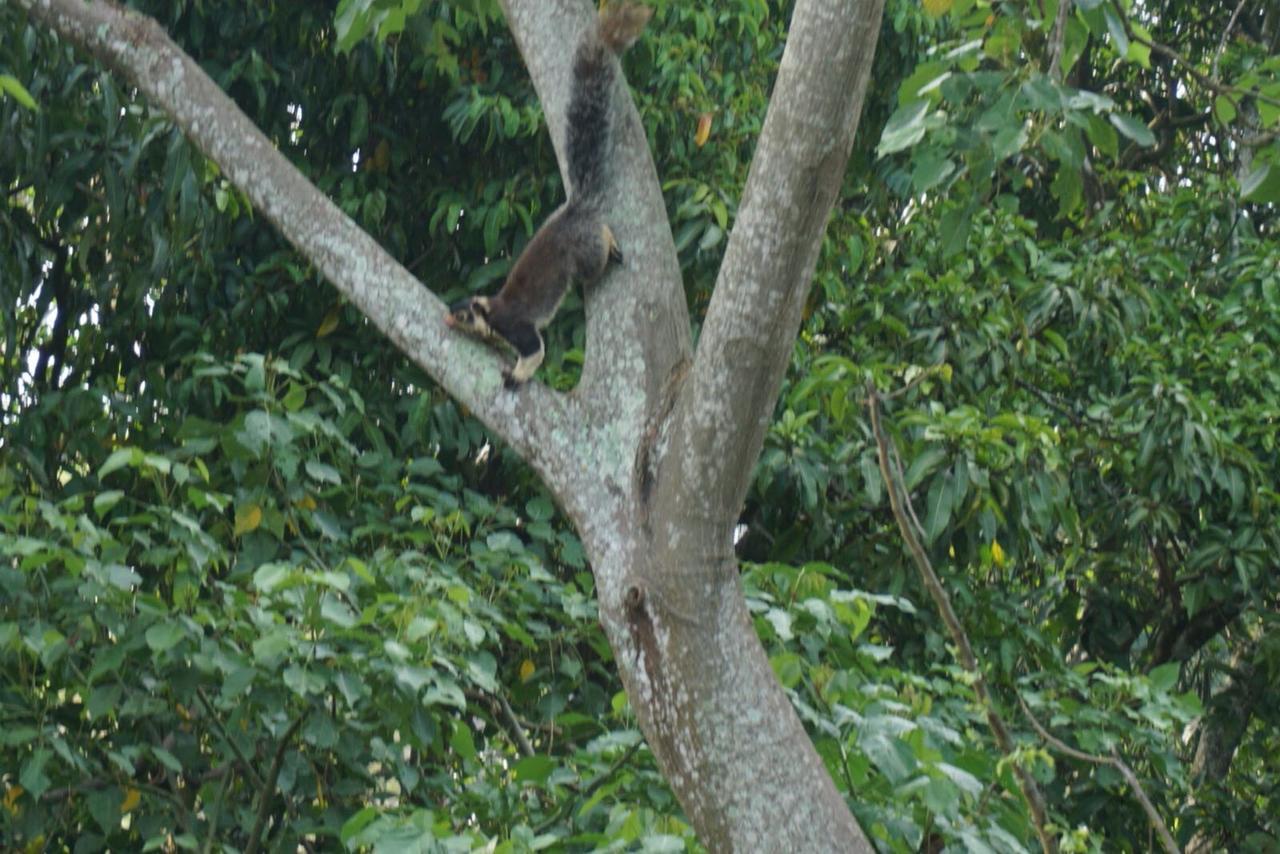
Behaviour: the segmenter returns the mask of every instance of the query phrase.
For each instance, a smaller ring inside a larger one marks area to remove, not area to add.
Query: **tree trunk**
[[[872,850],[820,760],[772,670],[754,630],[739,584],[731,536],[787,366],[830,209],[838,195],[868,81],[884,0],[798,0],[770,106],[696,354],[692,345],[679,269],[656,174],[635,109],[619,92],[615,102],[613,167],[618,188],[607,218],[626,250],[627,265],[588,297],[587,361],[579,389],[566,396],[532,382],[513,394],[500,390],[499,359],[483,347],[446,332],[443,306],[298,172],[154,22],[111,3],[79,0],[17,0],[28,13],[126,76],[153,105],[165,110],[294,246],[403,350],[529,462],[559,500],[583,539],[596,576],[601,615],[633,707],[657,760],[703,842],[713,851]],[[570,51],[563,50],[592,19],[586,0],[504,0],[504,9],[542,99],[557,150],[562,150]]]

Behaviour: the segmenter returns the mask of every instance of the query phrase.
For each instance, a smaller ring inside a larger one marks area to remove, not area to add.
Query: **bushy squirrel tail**
[[[626,51],[640,35],[652,13],[650,8],[635,3],[614,2],[600,12],[598,21],[583,34],[574,55],[572,87],[567,115],[567,154],[570,184],[568,195],[571,204],[587,204],[600,200],[604,195],[610,132],[610,107],[615,69],[613,57]]]

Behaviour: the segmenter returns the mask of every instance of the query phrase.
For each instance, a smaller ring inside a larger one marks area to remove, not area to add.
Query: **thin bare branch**
[[[1180,850],[1167,827],[1132,769],[1115,753],[1109,756],[1100,756],[1084,752],[1072,747],[1051,734],[1034,715],[1023,699],[1019,697],[1019,702],[1024,715],[1033,728],[1050,748],[1070,758],[1089,763],[1108,765],[1116,769],[1126,781],[1134,795],[1142,807],[1167,854],[1177,854]]]
[[[1051,80],[1059,81],[1061,73],[1061,63],[1065,42],[1066,25],[1071,12],[1074,8],[1074,4],[1068,0],[1059,0],[1057,12],[1048,45],[1049,55],[1048,76]]]
[[[1249,0],[1240,0],[1223,32],[1214,56],[1211,71],[1211,76],[1216,79],[1219,74],[1219,65],[1221,57],[1225,51],[1230,35],[1243,9],[1247,4]]]
[[[262,833],[269,815],[271,801],[283,763],[286,749],[296,733],[308,716],[310,710],[307,709],[297,716],[279,739],[271,766],[264,778],[264,784],[259,793],[259,801],[254,823],[249,834],[249,840],[244,850],[244,854],[255,854],[261,842]]]
[[[1127,36],[1130,40],[1172,60],[1174,64],[1182,68],[1205,90],[1230,97],[1234,103],[1237,98],[1252,98],[1259,102],[1280,107],[1280,99],[1265,94],[1256,88],[1243,88],[1222,82],[1215,76],[1207,75],[1197,69],[1193,62],[1171,47],[1144,37],[1136,32],[1128,15],[1117,3],[1112,3],[1111,8],[1119,18]]]
[[[985,713],[989,727],[1001,752],[1007,756],[1014,752],[1015,746],[1001,715],[996,708],[964,627],[954,610],[949,595],[935,572],[924,548],[912,529],[911,518],[915,515],[901,475],[891,469],[890,454],[896,454],[896,447],[884,432],[880,418],[880,398],[873,384],[867,383],[867,402],[873,434],[876,441],[880,468],[894,517],[923,582],[951,637],[961,665],[973,680],[974,691]],[[1037,784],[1028,771],[1017,762],[1013,767],[1021,791],[1027,803],[1043,852],[1057,851],[1056,842],[1049,832],[1045,802]]]
[[[488,706],[491,713],[502,718],[521,755],[526,757],[535,755],[536,751],[529,740],[524,727],[503,694],[499,692],[490,693],[484,691],[468,689],[464,693],[467,699]]]

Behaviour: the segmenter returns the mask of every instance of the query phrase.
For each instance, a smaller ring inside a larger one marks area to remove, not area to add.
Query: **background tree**
[[[1268,4],[1146,7],[890,3],[864,120],[819,256],[799,335],[766,340],[792,358],[740,516],[729,489],[713,519],[736,530],[747,607],[777,677],[866,833],[884,847],[1022,848],[1036,839],[1011,768],[1037,775],[1063,847],[1147,847],[1151,827],[1113,767],[1052,754],[1014,697],[1071,747],[1127,760],[1182,844],[1239,848],[1274,840],[1275,480],[1277,252],[1274,237],[1276,19]],[[0,211],[5,319],[0,506],[0,716],[0,834],[21,844],[114,845],[462,844],[678,847],[696,845],[681,815],[703,821],[685,789],[682,815],[644,746],[618,679],[635,661],[613,654],[595,622],[597,595],[616,642],[645,613],[693,634],[707,609],[686,605],[698,587],[611,586],[598,532],[579,541],[539,482],[558,462],[518,459],[530,437],[502,444],[474,418],[516,423],[474,387],[497,378],[492,356],[468,346],[443,366],[445,387],[472,399],[460,408],[338,297],[251,210],[244,196],[135,91],[83,60],[12,6],[0,9],[0,168],[8,203]],[[536,98],[495,4],[355,3],[322,14],[305,3],[229,11],[182,3],[152,7],[163,26],[315,184],[440,296],[489,287],[561,193]],[[731,305],[709,310],[718,270],[731,271],[754,193],[742,193],[788,24],[789,6],[736,1],[711,11],[665,5],[626,65],[658,168],[686,299],[681,300],[638,133],[624,143],[628,247],[652,278],[617,281],[553,329],[544,381],[577,392],[548,417],[608,394],[580,423],[638,423],[622,377],[660,400],[691,309],[701,348]],[[1002,758],[924,603],[888,508],[861,402],[867,377],[879,384],[929,554],[950,590],[1020,751]],[[577,8],[554,37],[508,10],[557,139],[565,69],[538,46],[569,44],[587,12]],[[417,294],[391,336],[431,356],[436,318]],[[608,374],[613,332],[665,317],[639,336],[645,355]],[[569,459],[563,471],[594,465],[623,485],[624,434],[607,457]],[[740,771],[746,743],[710,743],[711,761]],[[794,124],[849,119],[796,98]],[[681,501],[657,467],[656,519]],[[696,428],[678,404],[665,437]],[[320,270],[367,254],[319,255]]]

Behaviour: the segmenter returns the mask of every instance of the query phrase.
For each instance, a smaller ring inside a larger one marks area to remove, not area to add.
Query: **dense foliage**
[[[1115,768],[1069,757],[1039,736],[1018,702],[1070,747],[1129,763],[1178,842],[1259,851],[1280,843],[1274,757],[1280,754],[1280,574],[1279,351],[1280,14],[1265,4],[1077,2],[1057,29],[1058,3],[889,2],[863,129],[818,267],[810,311],[742,520],[743,585],[777,672],[864,827],[887,850],[1022,850],[1036,841],[1010,768],[1021,762],[1041,781],[1064,849],[1150,848],[1150,825]],[[33,850],[296,847],[679,850],[698,847],[640,738],[594,615],[593,582],[578,542],[527,470],[344,304],[165,120],[110,75],[0,5],[0,318],[0,843]],[[562,193],[540,109],[495,1],[214,4],[141,2],[317,184],[443,298],[490,287]],[[710,7],[666,2],[626,64],[659,168],[695,322],[707,301],[784,42],[789,3],[739,0]],[[864,406],[868,379],[881,389],[926,546],[957,605],[1021,751],[1000,756],[890,518]],[[583,358],[581,312],[571,299],[549,337],[545,382],[570,388]]]

